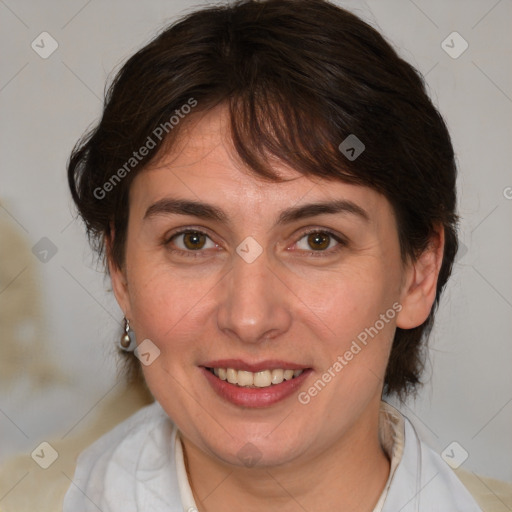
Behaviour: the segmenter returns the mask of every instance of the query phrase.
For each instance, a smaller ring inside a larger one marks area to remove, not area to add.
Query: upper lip
[[[310,367],[297,363],[287,362],[280,360],[267,360],[256,362],[248,362],[241,359],[223,359],[219,360],[209,361],[199,365],[208,368],[231,368],[237,370],[248,371],[253,373],[265,370],[280,369],[289,369],[293,370],[298,369],[306,369]]]

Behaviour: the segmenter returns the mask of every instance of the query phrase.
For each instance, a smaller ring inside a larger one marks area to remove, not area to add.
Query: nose
[[[233,254],[233,265],[230,272],[224,278],[217,315],[218,328],[224,333],[245,343],[256,343],[268,339],[273,339],[284,333],[289,329],[291,324],[290,297],[291,293],[271,267],[264,251],[256,260],[249,263],[237,254]]]

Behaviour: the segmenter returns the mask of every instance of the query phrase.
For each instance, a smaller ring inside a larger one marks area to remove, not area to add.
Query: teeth
[[[284,370],[280,369],[274,369],[273,371],[272,369],[271,380],[272,384],[277,384],[281,383],[284,379]]]
[[[257,372],[253,374],[252,374],[254,386],[259,387],[267,387],[271,385],[272,383],[272,372],[269,370],[265,370],[263,371]]]
[[[254,384],[254,374],[251,373],[246,371],[238,371],[237,374],[237,381],[236,383],[240,386],[249,386]]]
[[[229,368],[214,368],[213,373],[222,380],[227,380],[230,384],[235,384],[242,387],[261,388],[279,384],[286,380],[290,380],[304,373],[302,369],[290,370],[277,369],[258,371],[260,372],[251,372]]]
[[[236,370],[229,368],[226,370],[227,374],[227,381],[232,384],[237,384],[238,382],[238,373]]]

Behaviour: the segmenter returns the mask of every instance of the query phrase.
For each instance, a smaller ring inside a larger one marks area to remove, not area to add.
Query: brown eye
[[[209,235],[204,232],[194,229],[183,229],[164,241],[164,244],[170,252],[172,254],[180,257],[184,256],[197,257],[212,257],[212,250],[216,251],[221,248],[213,241]]]
[[[296,243],[296,248],[305,253],[311,254],[315,252],[319,254],[324,253],[328,255],[343,248],[346,244],[342,238],[329,231],[324,231],[318,230],[304,233],[300,239]]]
[[[183,230],[183,231],[176,233],[169,239],[165,243],[170,246],[170,248],[174,247],[179,251],[189,252],[193,251],[200,252],[205,252],[200,249],[212,249],[216,247],[216,245],[206,233],[195,230]]]
[[[323,250],[329,247],[331,236],[326,233],[317,232],[308,234],[307,242],[310,248],[314,250]]]
[[[183,242],[186,248],[191,250],[195,250],[202,249],[206,242],[207,237],[203,233],[192,231],[181,234],[183,237]]]

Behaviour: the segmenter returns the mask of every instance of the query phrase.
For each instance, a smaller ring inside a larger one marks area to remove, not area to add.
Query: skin
[[[150,390],[180,430],[189,478],[199,511],[233,510],[242,502],[246,511],[268,509],[268,504],[281,511],[372,510],[389,476],[389,462],[378,440],[378,414],[386,366],[396,326],[406,329],[422,324],[433,304],[444,242],[442,229],[436,232],[428,249],[414,262],[402,263],[395,218],[387,198],[369,188],[304,176],[284,166],[275,165],[275,171],[288,181],[281,183],[264,181],[244,169],[233,155],[225,110],[220,106],[206,114],[192,116],[182,130],[178,145],[138,175],[132,182],[125,262],[122,269],[109,261],[114,292],[139,341],[148,338],[161,350],[160,356],[143,370]],[[239,358],[249,361],[276,359],[295,362],[314,369],[298,391],[306,391],[349,347],[358,334],[377,321],[396,302],[403,309],[305,406],[298,401],[297,393],[272,406],[257,409],[236,406],[218,397],[197,366],[214,359]],[[279,225],[275,221],[284,208],[340,198],[355,203],[367,213],[368,220],[351,213],[322,214]],[[220,221],[162,212],[145,218],[146,210],[157,201],[169,197],[205,202],[224,210],[227,219]],[[187,249],[183,235],[170,239],[174,232],[185,227],[207,232],[206,244],[199,250]],[[263,253],[250,265],[236,253],[236,247],[249,235],[263,247]],[[346,240],[343,245],[328,237],[327,250],[308,244],[307,228],[330,231]],[[256,447],[260,458],[254,467],[246,467],[237,453],[249,442]],[[188,251],[189,257],[171,249]]]

